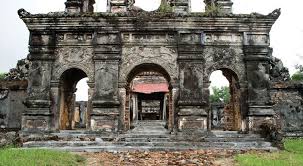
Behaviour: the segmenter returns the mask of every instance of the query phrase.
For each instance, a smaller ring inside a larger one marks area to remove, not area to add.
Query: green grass
[[[272,153],[263,153],[253,152],[248,154],[244,154],[238,155],[236,157],[237,164],[241,166],[299,166],[303,165],[303,139],[286,139],[284,143],[285,149],[284,151]]]
[[[85,160],[83,157],[66,152],[61,152],[48,150],[28,149],[17,149],[7,148],[5,149],[0,149],[0,166],[72,166],[83,165],[85,164]]]

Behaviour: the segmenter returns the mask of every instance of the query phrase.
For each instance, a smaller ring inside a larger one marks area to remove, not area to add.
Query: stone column
[[[89,80],[87,83],[88,87],[89,85],[88,94],[88,99],[86,109],[86,117],[85,115],[86,121],[85,119],[86,123],[86,128],[88,129],[92,129],[91,126],[92,126],[91,123],[91,115],[93,107],[92,103],[94,94],[95,92],[95,84],[96,83],[92,82],[92,80]]]
[[[60,106],[59,108],[60,102],[60,97],[59,82],[57,81],[51,81],[51,101],[53,101],[52,105],[51,106],[51,112],[54,116],[51,121],[51,127],[53,131],[59,130],[59,124],[60,110]]]
[[[65,11],[69,13],[80,13],[82,12],[83,4],[83,0],[67,0],[65,3],[66,7]]]
[[[127,11],[128,1],[130,0],[108,0],[108,2],[107,6],[108,12],[117,13],[125,12]]]
[[[248,87],[248,97],[247,95],[248,103],[248,107],[249,129],[251,131],[255,131],[259,129],[259,127],[263,122],[268,120],[271,121],[273,117],[274,113],[270,99],[269,89],[270,83],[269,77],[270,61],[269,53],[271,49],[270,50],[269,43],[269,33],[256,33],[248,32],[244,34],[244,42],[245,46],[244,47],[245,59],[247,71]]]
[[[120,107],[118,82],[119,76],[119,65],[121,48],[120,43],[120,38],[119,33],[107,32],[97,32],[95,39],[95,54],[94,58],[95,68],[95,91],[93,96],[91,118],[91,124],[92,130],[106,131],[111,132],[118,132],[119,111],[119,107]]]
[[[135,108],[136,114],[135,121],[138,121],[139,114],[138,101],[138,94],[136,94],[135,99]]]
[[[132,119],[135,123],[138,119],[138,103],[137,94],[133,93],[135,94],[132,94],[132,99],[131,97],[132,101],[133,115],[133,119]]]
[[[174,0],[173,2],[172,0],[173,12],[178,13],[189,13],[191,10],[191,4],[190,2],[192,1],[188,0]]]
[[[50,110],[51,106],[53,103],[50,98],[51,82],[51,77],[52,65],[54,58],[54,45],[55,41],[52,33],[43,32],[31,32],[29,44],[30,44],[29,50],[30,54],[29,54],[28,58],[31,62],[29,73],[28,84],[28,96],[25,102],[25,104],[28,108],[26,112],[24,112],[22,119],[22,127],[23,131],[31,131],[35,132],[40,131],[51,131],[51,122],[54,114]]]
[[[231,0],[217,0],[217,3],[216,1],[218,8],[219,6],[220,13],[230,14],[232,13],[232,9],[233,3]]]
[[[163,115],[162,116],[162,120],[166,120],[166,108],[167,102],[166,104],[167,100],[167,94],[164,94],[163,103],[163,107],[162,111]]]
[[[127,98],[126,90],[125,86],[127,86],[123,83],[119,83],[119,90],[120,104],[121,102],[120,106],[120,110],[119,114],[120,112],[119,127],[119,131],[121,132],[129,130],[129,126],[130,126],[128,119],[126,117],[127,115],[126,110],[127,112],[126,107],[126,100],[127,102],[126,98]]]
[[[183,32],[179,32],[178,54],[178,61],[180,76],[180,85],[178,107],[178,127],[180,131],[193,130],[207,130],[207,102],[204,97],[204,81],[203,74],[204,76],[203,51],[203,47],[201,47],[201,36],[203,36],[202,32],[185,31]]]

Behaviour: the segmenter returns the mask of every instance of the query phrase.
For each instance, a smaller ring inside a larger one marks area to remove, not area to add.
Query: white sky
[[[303,64],[303,0],[297,0],[233,0],[234,3],[233,8],[233,13],[247,13],[256,12],[264,14],[268,14],[277,8],[282,8],[282,14],[273,27],[271,33],[271,45],[274,49],[274,55],[282,60],[285,66],[289,68],[291,73],[295,72],[293,67],[297,64]],[[23,8],[32,13],[45,13],[53,11],[64,11],[65,6],[64,4],[65,0],[9,0],[1,4],[0,9],[1,30],[0,47],[1,58],[0,65],[0,72],[8,72],[10,68],[14,68],[18,60],[26,57],[28,53],[28,40],[29,34],[27,29],[24,24],[19,18],[17,14],[18,9]],[[136,0],[136,4],[146,10],[154,10],[159,6],[160,0]],[[204,10],[203,0],[192,0],[192,12]],[[97,3],[95,7],[97,11],[105,11],[106,7],[106,0],[96,0]],[[215,81],[215,84],[221,85],[221,81]]]

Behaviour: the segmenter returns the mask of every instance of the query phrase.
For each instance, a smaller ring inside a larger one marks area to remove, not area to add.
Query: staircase
[[[187,150],[210,149],[223,149],[246,150],[252,150],[250,149],[272,151],[277,150],[277,148],[272,147],[271,143],[260,137],[260,135],[254,134],[239,134],[238,132],[230,131],[215,131],[204,133],[180,133],[172,135],[165,127],[165,122],[161,121],[142,121],[136,123],[133,129],[126,133],[117,135],[111,134],[107,135],[83,131],[60,131],[60,133],[52,133],[51,136],[57,138],[56,140],[31,140],[31,139],[23,144],[23,148],[43,148],[79,152],[100,152],[104,151],[109,152],[143,151],[178,151]]]

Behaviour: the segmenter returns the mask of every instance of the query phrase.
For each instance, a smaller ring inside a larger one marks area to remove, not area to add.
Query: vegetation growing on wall
[[[294,73],[291,78],[293,81],[303,81],[303,65],[298,65],[296,66],[297,72]]]
[[[214,3],[210,3],[210,4],[206,6],[205,14],[209,16],[215,16],[220,14],[221,13],[220,10],[220,6],[219,5]]]
[[[224,102],[225,104],[229,102],[231,95],[230,97],[229,87],[225,86],[224,86],[220,88],[218,87],[212,87],[213,94],[210,95],[210,102],[213,103],[219,103]]]
[[[170,5],[166,4],[162,4],[164,5],[160,5],[159,10],[159,12],[172,12],[173,9]]]
[[[161,0],[161,4],[158,10],[160,12],[165,12],[170,13],[168,12],[173,12],[173,8],[174,7],[170,6],[171,5],[167,3],[167,0]]]

